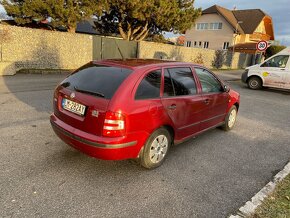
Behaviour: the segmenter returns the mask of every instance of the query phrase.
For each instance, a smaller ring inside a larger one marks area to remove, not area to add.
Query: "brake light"
[[[117,137],[124,136],[125,134],[125,117],[121,113],[107,112],[106,112],[103,129],[103,136],[110,137]]]

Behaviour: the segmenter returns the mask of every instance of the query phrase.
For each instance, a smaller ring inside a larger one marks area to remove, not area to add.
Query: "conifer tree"
[[[47,1],[39,0],[3,0],[2,3],[8,15],[14,18],[15,21],[20,25],[28,24],[33,22],[35,20],[41,21],[50,18],[52,27],[64,27],[70,32],[75,32],[76,27],[78,22],[88,18],[95,14],[101,15],[105,0],[66,0],[45,0]]]
[[[129,41],[133,40],[136,41],[141,41],[149,35],[159,34],[165,31],[178,33],[182,33],[193,25],[196,19],[201,13],[201,9],[194,9],[194,0],[108,0],[107,3],[108,8],[99,19],[99,22],[96,23],[97,28],[103,33],[107,34],[110,33],[116,33],[117,29],[123,38]]]

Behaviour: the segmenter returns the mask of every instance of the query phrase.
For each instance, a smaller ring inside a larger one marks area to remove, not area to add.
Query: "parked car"
[[[245,72],[242,75],[242,81],[247,84],[250,89],[260,89],[263,87],[270,87],[284,89],[290,89],[290,61],[289,57],[290,53],[290,46],[280,52],[264,61],[263,63],[246,68]]]
[[[222,126],[224,130],[231,130],[235,124],[240,102],[240,95],[226,85],[210,71],[202,66],[184,63],[155,60],[129,59],[131,60],[110,60],[94,61],[87,64],[71,74],[56,87],[54,94],[54,112],[51,116],[51,124],[56,134],[65,142],[75,148],[91,156],[102,159],[109,160],[136,159],[146,168],[155,168],[162,164],[169,151],[170,146],[178,143],[212,128]]]

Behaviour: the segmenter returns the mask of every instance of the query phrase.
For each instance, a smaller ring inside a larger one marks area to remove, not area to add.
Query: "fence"
[[[195,48],[190,48],[151,42],[131,42],[120,39],[80,34],[69,33],[27,28],[5,25],[0,25],[0,52],[1,56],[0,63],[0,70],[4,66],[8,69],[9,62],[14,65],[16,70],[25,69],[74,69],[92,60],[116,58],[122,58],[121,52],[124,58],[142,58],[169,59],[187,62],[196,62],[201,60],[205,66],[212,68],[212,64],[216,57],[214,50]],[[225,57],[223,68],[242,68],[250,65],[252,61],[252,55],[247,54],[235,53],[234,56],[228,54]]]
[[[148,42],[142,41],[139,45],[139,58],[169,59],[172,60],[188,62],[194,62],[194,63],[198,62],[209,68],[213,68],[213,64],[217,59],[215,50],[206,49],[198,48],[193,48],[177,46],[158,43]],[[244,68],[251,65],[253,57],[254,56],[250,54],[240,53],[235,53],[234,55],[230,52],[225,52],[224,54],[222,67],[223,69],[232,68]]]

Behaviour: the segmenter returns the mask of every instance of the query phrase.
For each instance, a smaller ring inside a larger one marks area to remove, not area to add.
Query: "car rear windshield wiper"
[[[82,89],[81,89],[76,86],[74,86],[75,91],[76,91],[89,94],[94,95],[99,97],[103,97],[104,99],[105,95],[103,94],[98,92]]]

